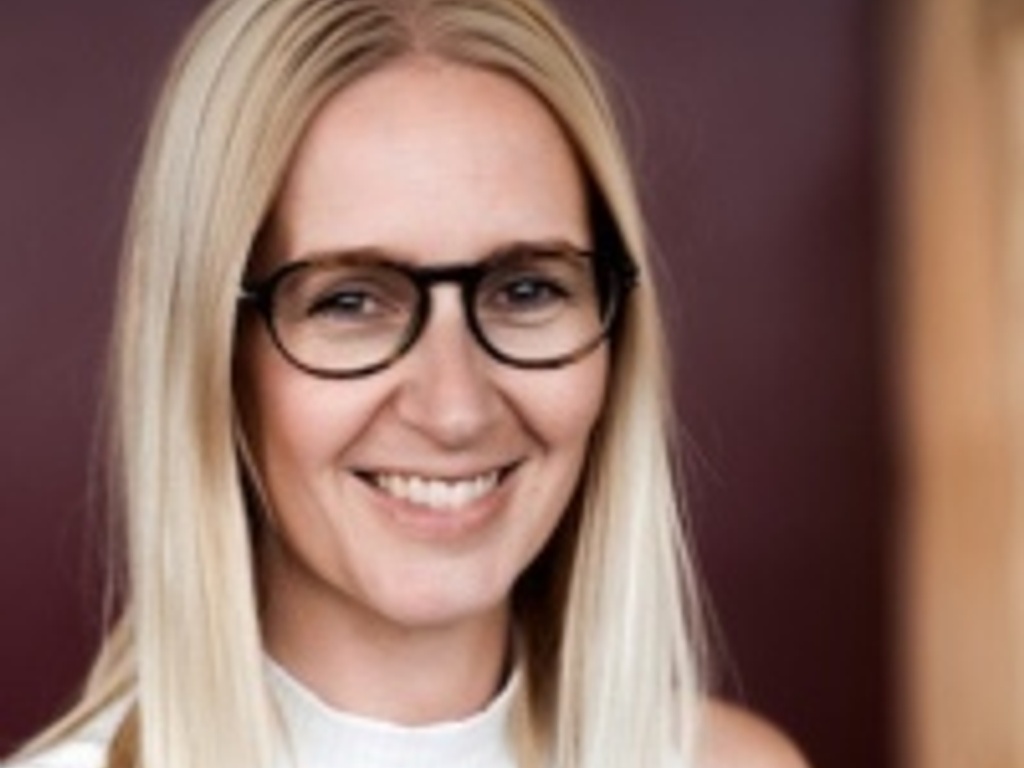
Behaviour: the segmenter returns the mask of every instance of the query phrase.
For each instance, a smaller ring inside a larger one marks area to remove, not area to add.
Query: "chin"
[[[440,583],[432,584],[426,579],[392,584],[387,592],[367,601],[371,610],[390,623],[409,629],[439,629],[471,626],[478,623],[481,627],[498,622],[504,624],[509,610],[511,585],[481,590],[479,582],[472,582],[473,589],[453,589],[452,580],[444,580]],[[470,577],[462,576],[463,583]]]

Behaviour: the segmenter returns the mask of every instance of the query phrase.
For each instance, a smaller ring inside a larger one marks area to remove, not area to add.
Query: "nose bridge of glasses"
[[[475,340],[479,341],[475,319],[472,315],[473,311],[472,292],[481,272],[481,266],[473,264],[459,264],[447,266],[429,267],[409,270],[407,274],[417,286],[421,301],[420,324],[417,337],[428,332],[431,325],[444,321],[444,316],[449,312],[444,308],[451,302],[451,311],[458,315],[457,326],[464,332],[468,329]]]
[[[408,274],[423,292],[429,292],[435,285],[452,284],[457,286],[462,293],[468,293],[478,279],[484,268],[481,264],[454,264],[434,267],[422,267],[408,270]]]
[[[486,268],[480,264],[460,264],[412,268],[404,270],[408,276],[417,287],[422,305],[420,333],[424,332],[432,320],[435,288],[450,287],[457,295],[453,297],[461,304],[463,314],[462,323],[469,326],[474,337],[478,338],[479,331],[473,313],[473,292]]]

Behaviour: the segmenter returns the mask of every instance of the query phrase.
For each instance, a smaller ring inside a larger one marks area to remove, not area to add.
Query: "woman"
[[[606,101],[579,45],[540,0],[221,0],[201,17],[172,69],[143,161],[121,283],[113,381],[115,465],[129,551],[123,609],[76,708],[26,751],[28,766],[144,766],[148,768],[320,765],[600,766],[800,765],[794,753],[757,721],[702,701],[699,627],[673,483],[660,323],[633,185]]]

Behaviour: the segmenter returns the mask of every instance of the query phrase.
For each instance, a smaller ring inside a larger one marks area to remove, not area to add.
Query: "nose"
[[[494,363],[474,338],[468,325],[456,286],[440,286],[433,290],[430,317],[414,347],[408,352],[402,366],[403,381],[397,394],[396,409],[402,421],[445,448],[456,449],[470,446],[494,425],[502,407],[501,395],[493,380]]]

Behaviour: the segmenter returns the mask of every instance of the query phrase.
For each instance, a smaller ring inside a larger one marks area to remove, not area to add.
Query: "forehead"
[[[299,145],[285,179],[274,215],[275,239],[285,259],[342,249],[375,247],[419,257],[426,253],[446,254],[456,261],[498,248],[506,241],[563,239],[586,246],[587,232],[583,185],[573,149],[555,118],[533,93],[513,79],[490,71],[434,60],[402,61],[365,77],[333,96],[315,117]]]

